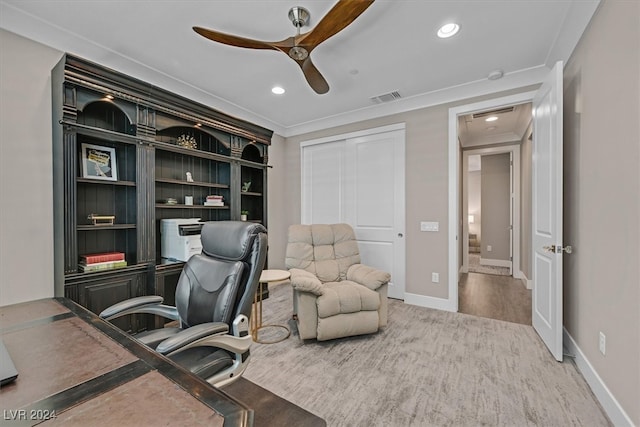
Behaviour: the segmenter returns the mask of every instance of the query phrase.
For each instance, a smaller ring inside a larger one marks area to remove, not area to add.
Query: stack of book
[[[81,272],[88,272],[106,270],[124,267],[128,265],[125,259],[125,254],[121,252],[108,252],[106,253],[100,253],[83,255],[80,257],[79,270]]]
[[[204,203],[205,206],[224,206],[223,196],[217,195],[208,195],[205,200]]]

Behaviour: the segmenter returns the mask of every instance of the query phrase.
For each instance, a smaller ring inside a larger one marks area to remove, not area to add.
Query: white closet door
[[[302,224],[328,224],[345,222],[344,215],[344,199],[343,168],[345,153],[345,140],[303,147],[302,152],[302,216]]]
[[[314,141],[308,141],[302,144],[302,216],[302,223],[349,223],[355,230],[363,263],[391,273],[392,279],[389,288],[389,297],[404,299],[405,285],[405,245],[404,241],[405,195],[404,167],[405,161],[405,139],[404,126],[396,129],[373,130]]]
[[[389,286],[389,296],[398,299],[404,299],[404,262],[405,258],[404,229],[404,131],[394,131],[348,139],[346,143],[346,162],[347,166],[345,183],[346,201],[346,221],[353,226],[359,243],[362,262],[391,273],[392,280]]]

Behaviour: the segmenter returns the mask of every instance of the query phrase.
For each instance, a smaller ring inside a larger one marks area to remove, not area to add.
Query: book
[[[105,253],[100,253],[81,255],[80,258],[81,263],[83,263],[87,265],[92,264],[104,262],[115,261],[125,261],[125,254],[122,252],[107,252]]]
[[[224,206],[224,202],[220,201],[205,201],[203,205],[206,206]]]
[[[123,260],[118,261],[112,261],[89,264],[80,263],[78,267],[81,272],[86,272],[106,270],[124,267],[127,266],[127,262]]]

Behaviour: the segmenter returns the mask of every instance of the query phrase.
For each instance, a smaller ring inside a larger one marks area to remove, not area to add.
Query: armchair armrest
[[[179,320],[179,316],[176,308],[171,306],[163,305],[163,297],[150,295],[132,298],[115,304],[102,311],[98,316],[106,320],[111,320],[125,315],[137,313],[150,314],[155,314],[173,320]]]
[[[319,296],[323,294],[322,284],[318,278],[313,274],[305,270],[299,269],[293,269],[289,270],[291,274],[290,281],[292,286],[295,290],[305,292],[309,292]]]
[[[190,327],[161,342],[156,348],[156,352],[169,356],[193,347],[199,347],[206,346],[219,348],[240,354],[245,352],[249,349],[253,339],[246,329],[249,320],[243,315],[239,315],[233,322],[233,335],[228,334],[229,330],[229,325],[221,322],[210,322]]]
[[[378,270],[372,267],[361,264],[353,264],[347,271],[346,279],[363,285],[370,289],[375,290],[381,286],[389,282],[391,277],[389,273]]]

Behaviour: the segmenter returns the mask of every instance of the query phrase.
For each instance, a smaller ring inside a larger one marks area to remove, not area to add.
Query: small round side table
[[[274,324],[263,324],[262,317],[262,297],[264,288],[268,287],[268,283],[280,281],[290,278],[290,274],[287,270],[267,269],[262,271],[259,281],[258,288],[254,298],[254,302],[252,310],[251,323],[251,333],[254,341],[263,344],[271,344],[283,341],[289,337],[291,332],[287,326]],[[266,341],[259,339],[259,330],[267,327],[274,328],[281,328],[286,330],[286,335],[277,339]]]

